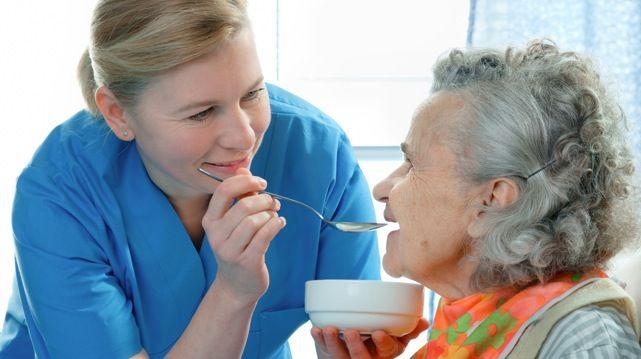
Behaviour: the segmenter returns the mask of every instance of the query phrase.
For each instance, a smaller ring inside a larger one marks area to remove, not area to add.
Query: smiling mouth
[[[209,167],[212,170],[217,173],[224,174],[225,178],[227,176],[234,175],[239,168],[249,168],[250,162],[250,157],[248,156],[241,159],[231,161],[219,162],[204,162],[205,167]]]
[[[242,164],[246,162],[248,162],[249,157],[246,157],[238,160],[227,162],[206,162],[206,163],[214,166],[223,167],[227,167],[234,166]]]

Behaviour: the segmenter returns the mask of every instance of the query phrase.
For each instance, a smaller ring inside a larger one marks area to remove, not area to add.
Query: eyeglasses
[[[556,159],[552,160],[542,167],[538,169],[526,177],[524,176],[518,175],[514,175],[512,176],[517,177],[522,179],[526,181],[533,176],[551,166],[555,163],[556,163]]]

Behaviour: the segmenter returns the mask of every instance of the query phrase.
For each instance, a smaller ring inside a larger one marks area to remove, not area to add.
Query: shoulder
[[[111,168],[115,157],[123,152],[131,143],[119,141],[112,133],[102,119],[93,117],[89,112],[83,110],[77,113],[70,118],[53,129],[35,152],[30,162],[21,175],[19,181],[25,177],[29,177],[32,172],[51,178],[58,177],[67,179],[77,172],[99,172],[98,175],[102,175]]]
[[[290,195],[305,193],[306,200],[314,202],[308,196],[318,196],[317,201],[325,201],[325,191],[317,190],[322,187],[331,192],[347,184],[358,169],[358,164],[349,140],[337,122],[317,108],[301,98],[274,85],[268,83],[267,87],[269,95],[271,110],[271,123],[252,165],[252,171],[267,178],[273,191],[300,188],[300,193],[290,192]],[[310,191],[306,186],[314,188],[317,191]],[[318,193],[314,195],[309,192]]]
[[[61,168],[81,161],[84,166],[98,165],[102,162],[123,150],[129,143],[120,141],[112,134],[109,128],[101,118],[97,118],[84,110],[77,113],[70,118],[53,129],[37,150],[32,159],[30,165],[45,169]]]
[[[303,172],[319,181],[331,181],[343,174],[351,174],[356,166],[356,159],[352,150],[350,142],[345,133],[334,120],[317,108],[301,98],[274,85],[267,85],[270,100],[271,112],[271,123],[255,160],[255,169],[265,167],[264,171],[257,173],[266,173],[273,181],[280,177],[279,173]]]
[[[35,221],[50,223],[56,225],[60,222],[62,214],[72,214],[73,220],[100,227],[100,219],[93,206],[97,206],[107,200],[106,194],[113,181],[118,162],[113,160],[125,150],[130,143],[119,141],[111,132],[101,119],[97,119],[85,111],[81,111],[52,130],[36,151],[30,163],[24,168],[17,181],[13,210],[13,225],[16,236],[23,230],[34,232],[31,223]]]
[[[613,307],[605,306],[588,305],[573,311],[557,322],[550,332],[539,353],[540,357],[570,357],[583,355],[604,357],[611,357],[609,353],[614,353],[616,357],[641,357],[641,349],[631,325],[626,316]],[[629,356],[624,355],[627,352]]]
[[[304,138],[308,140],[312,140],[319,137],[324,140],[333,139],[340,141],[347,141],[347,137],[341,127],[330,117],[313,105],[301,98],[273,84],[268,84],[267,87],[269,95],[272,115],[272,121],[274,126],[281,130],[300,131]]]

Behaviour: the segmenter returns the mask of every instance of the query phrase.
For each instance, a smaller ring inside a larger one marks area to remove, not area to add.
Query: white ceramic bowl
[[[313,325],[318,327],[335,326],[340,330],[349,329],[356,329],[362,334],[370,334],[376,330],[383,330],[394,336],[401,336],[413,331],[423,313],[423,286],[417,284],[396,282],[388,282],[369,280],[315,280],[306,282],[305,299],[305,310],[308,314]]]

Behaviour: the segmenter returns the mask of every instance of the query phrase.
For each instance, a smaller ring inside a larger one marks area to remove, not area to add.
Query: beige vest
[[[506,358],[534,358],[537,354],[552,328],[558,321],[571,312],[584,306],[592,304],[600,306],[611,306],[626,314],[639,340],[641,331],[636,313],[636,307],[634,301],[620,286],[610,279],[602,279],[591,283],[571,294],[548,309],[539,321],[532,324],[524,331],[514,348]]]

